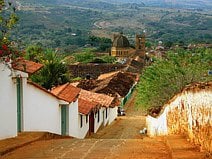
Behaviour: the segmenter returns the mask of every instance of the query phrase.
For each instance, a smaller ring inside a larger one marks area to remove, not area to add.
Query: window
[[[80,115],[80,128],[82,128],[83,124],[83,117],[84,116]]]
[[[108,112],[107,114],[108,108],[106,108],[106,120],[107,118]]]
[[[97,122],[101,121],[100,120],[100,116],[99,109],[97,113],[98,113],[97,116],[98,114],[97,118],[98,116]]]
[[[86,125],[88,122],[88,115],[86,115]]]

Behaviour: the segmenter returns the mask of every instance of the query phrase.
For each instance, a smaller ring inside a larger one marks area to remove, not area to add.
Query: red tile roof
[[[114,97],[110,97],[110,96],[104,94],[96,93],[88,91],[81,89],[80,93],[79,98],[89,101],[94,102],[96,102],[105,107],[110,107],[112,102],[114,99]]]
[[[89,112],[91,112],[96,106],[97,108],[98,103],[93,101],[89,101],[79,98],[78,103],[79,113],[81,113],[85,115],[89,114]]]
[[[69,83],[68,83],[55,87],[52,88],[51,93],[55,94],[56,95],[60,93],[65,87],[69,85]]]
[[[68,102],[72,102],[76,100],[76,99],[79,94],[80,90],[81,89],[73,86],[69,83],[62,85],[55,88],[52,88],[54,89],[50,92],[57,96],[61,99],[66,101]]]
[[[13,69],[25,72],[31,74],[35,73],[36,72],[42,68],[43,66],[42,64],[36,63],[32,61],[30,61],[23,59],[16,59],[18,60],[14,61],[12,65]]]
[[[113,71],[115,72],[104,73],[106,74],[101,74],[98,78],[98,80],[103,80],[112,76],[118,73],[120,71]]]

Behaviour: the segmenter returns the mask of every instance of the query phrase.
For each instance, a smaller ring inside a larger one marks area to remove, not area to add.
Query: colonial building
[[[121,33],[117,34],[115,34],[114,37],[112,46],[111,51],[111,56],[120,57],[128,57],[130,54],[130,50],[131,52],[132,48],[130,48],[130,44],[127,38]]]
[[[131,57],[135,55],[138,55],[142,57],[145,55],[145,34],[139,35],[137,34],[135,38],[135,49],[131,47],[130,48],[130,44],[127,38],[127,37],[124,36],[123,33],[118,33],[120,34],[115,34],[114,37],[112,46],[111,51],[111,56],[120,57]]]

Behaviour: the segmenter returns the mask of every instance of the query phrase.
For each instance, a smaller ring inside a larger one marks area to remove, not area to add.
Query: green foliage
[[[35,10],[18,10],[17,13],[21,18],[17,27],[13,32],[12,40],[13,39],[21,40],[25,46],[38,43],[42,43],[44,47],[53,48],[60,48],[64,50],[69,51],[67,53],[73,52],[73,48],[82,47],[88,43],[88,38],[90,34],[90,31],[93,26],[94,22],[101,17],[101,13],[96,11],[85,9],[55,5],[55,6],[51,5],[47,7],[43,7],[39,6],[39,2],[35,1],[36,6],[30,6],[35,8]],[[28,8],[28,4],[24,7]],[[36,11],[36,7],[40,11]],[[50,13],[52,14],[45,14]],[[16,38],[19,37],[19,39]]]
[[[55,52],[51,50],[46,50],[45,52],[38,61],[44,64],[44,68],[41,69],[38,73],[31,76],[31,80],[41,85],[42,86],[47,89],[51,89],[54,85],[55,86],[66,83],[67,82],[70,80],[70,75],[69,75],[67,66],[63,61],[64,57],[62,55]]]
[[[43,58],[44,54],[44,50],[41,46],[35,45],[31,45],[27,47],[26,50],[26,54],[25,58],[32,61],[37,62],[42,62],[41,59]]]
[[[212,43],[212,33],[211,10],[198,12],[194,10],[172,10],[166,8],[144,7],[135,4],[131,5],[111,4],[109,1],[107,5],[103,4],[99,1],[75,1],[69,1],[63,5],[65,1],[51,0],[39,1],[33,0],[22,0],[20,3],[24,9],[18,10],[17,13],[20,17],[19,24],[13,32],[13,36],[11,38],[14,40],[21,40],[26,46],[31,44],[42,43],[45,47],[52,48],[60,48],[64,50],[68,53],[75,51],[78,47],[82,47],[88,44],[90,44],[98,49],[98,51],[109,51],[106,49],[111,47],[111,39],[95,37],[97,36],[101,36],[111,37],[113,33],[122,31],[129,39],[132,45],[134,45],[135,39],[135,34],[140,34],[144,28],[147,30],[147,38],[151,43],[156,44],[161,40],[168,47],[178,44],[182,45],[186,45],[190,43]],[[72,5],[77,7],[68,7]],[[148,43],[146,47],[150,47]]]
[[[83,51],[79,53],[74,53],[73,55],[75,59],[77,62],[86,63],[92,62],[94,60],[95,56],[91,49],[83,49],[85,50],[81,50]]]
[[[96,50],[101,51],[107,51],[107,49],[111,48],[112,44],[112,43],[111,39],[102,37],[90,36],[88,41],[90,45],[91,44],[93,46],[99,48]]]
[[[71,81],[73,82],[82,80],[82,78],[80,77],[75,77],[77,78],[72,78]]]
[[[16,11],[15,4],[9,1],[4,0],[0,0],[0,62],[2,61],[6,62],[10,62],[11,58],[15,66],[15,62],[16,58],[24,57],[23,56],[24,53],[18,49],[18,45],[15,41],[11,42],[10,35],[9,37],[11,29],[14,27],[18,20],[18,18],[14,11]]]
[[[78,52],[79,53],[74,53],[73,56],[75,61],[73,62],[88,63],[114,63],[116,60],[116,58],[108,55],[102,55],[98,56],[94,53],[97,51],[95,48],[84,48],[84,49]]]
[[[100,58],[107,63],[114,63],[116,61],[116,57],[111,56],[107,55],[105,55]]]
[[[18,17],[15,13],[16,10],[15,5],[14,3],[3,0],[0,0],[0,31],[1,29],[0,35],[0,39],[2,40],[8,38],[10,30],[11,30],[18,21]]]
[[[154,62],[151,66],[147,67],[142,75],[139,83],[137,88],[138,92],[137,98],[136,100],[138,107],[142,107],[147,109],[152,108],[156,108],[162,106],[177,93],[188,84],[194,82],[207,81],[211,81],[212,77],[207,74],[208,70],[211,70],[212,53],[212,49],[200,48],[202,49],[197,49],[189,51],[180,49],[175,52],[168,52],[166,59],[159,59]]]

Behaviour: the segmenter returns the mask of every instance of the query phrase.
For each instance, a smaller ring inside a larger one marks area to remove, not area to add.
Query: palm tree
[[[60,54],[51,50],[46,50],[41,59],[38,60],[43,64],[44,64],[44,68],[39,72],[31,77],[32,80],[47,89],[51,89],[53,86],[57,86],[58,85],[63,84],[69,81],[70,77],[69,75],[67,66],[63,60],[64,57]]]

